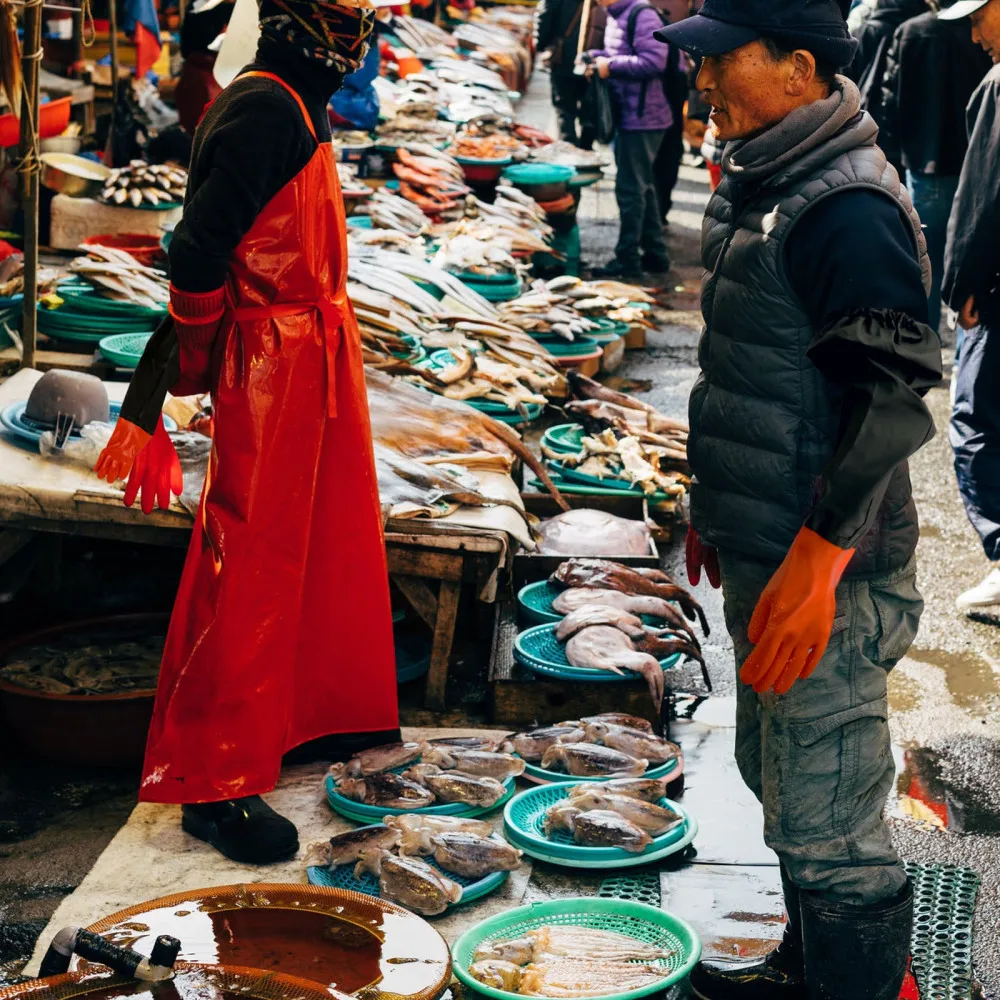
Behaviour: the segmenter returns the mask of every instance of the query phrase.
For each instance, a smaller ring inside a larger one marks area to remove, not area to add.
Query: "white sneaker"
[[[987,608],[993,606],[1000,606],[1000,568],[996,568],[989,573],[982,583],[959,596],[956,603],[959,610],[966,613],[978,609]]]

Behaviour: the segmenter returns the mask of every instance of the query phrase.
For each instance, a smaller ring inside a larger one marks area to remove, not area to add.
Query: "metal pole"
[[[35,0],[24,6],[24,47],[22,55],[22,69],[24,84],[20,122],[20,143],[24,220],[24,288],[22,333],[23,347],[23,367],[34,367],[37,336],[37,295],[39,216],[39,190],[38,133],[40,109],[39,72],[41,57],[42,0]]]
[[[118,106],[119,76],[120,69],[117,33],[118,29],[117,16],[117,0],[110,0],[109,7],[109,17],[111,77],[111,91],[112,105],[106,162],[110,167],[119,166],[113,162],[113,155],[116,119]]]

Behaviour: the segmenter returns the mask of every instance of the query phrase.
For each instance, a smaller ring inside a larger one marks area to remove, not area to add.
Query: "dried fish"
[[[521,995],[553,998],[557,1000],[602,996],[625,993],[644,988],[664,979],[667,973],[657,967],[632,963],[607,963],[574,959],[553,959],[526,967],[521,977],[519,991]]]

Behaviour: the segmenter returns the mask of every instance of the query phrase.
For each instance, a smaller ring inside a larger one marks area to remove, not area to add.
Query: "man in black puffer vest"
[[[820,1000],[896,1000],[907,965],[913,909],[913,894],[881,813],[895,773],[887,721],[887,675],[912,642],[923,606],[915,585],[916,516],[906,461],[935,431],[922,395],[941,380],[940,342],[926,321],[930,269],[919,221],[897,174],[875,143],[878,127],[862,109],[858,88],[836,70],[850,63],[856,47],[845,24],[846,0],[706,0],[700,14],[662,30],[658,37],[703,58],[697,82],[724,148],[722,181],[708,206],[703,231],[701,374],[691,394],[689,455],[694,475],[687,569],[696,584],[703,567],[724,589],[726,617],[740,672],[735,753],[743,778],[763,803],[766,841],[780,858],[788,921],[783,943],[764,963],[703,962],[690,977],[696,995],[707,1000],[774,998]]]

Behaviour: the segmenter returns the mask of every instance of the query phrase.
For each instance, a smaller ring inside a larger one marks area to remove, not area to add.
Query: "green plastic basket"
[[[476,981],[468,971],[477,948],[486,942],[520,938],[532,930],[552,925],[575,926],[613,931],[663,948],[673,954],[659,962],[664,972],[664,979],[641,989],[603,997],[602,1000],[635,1000],[664,990],[687,976],[701,957],[702,945],[694,929],[683,920],[663,910],[643,903],[599,897],[585,897],[535,903],[496,915],[465,932],[453,945],[453,970],[457,978],[471,990],[499,1000],[519,1000],[520,995],[499,990]]]
[[[405,351],[393,352],[393,356],[398,359],[414,364],[424,361],[427,357],[427,351],[416,337],[412,335],[403,334],[399,337],[410,346],[410,351]]]
[[[355,864],[351,863],[337,867],[332,870],[325,866],[307,866],[308,884],[363,893],[381,899],[379,879],[368,871],[357,877],[354,873]],[[459,875],[442,868],[432,857],[421,859],[462,887],[462,899],[456,905],[463,905],[482,898],[502,886],[509,876],[507,871],[496,872],[477,879]]]
[[[526,404],[524,413],[517,411],[512,411],[505,407],[502,412],[481,410],[496,420],[511,426],[524,426],[538,419],[544,410],[540,404]],[[475,401],[470,401],[470,405],[477,409],[482,408],[475,405]]]
[[[575,357],[584,357],[592,353],[600,347],[599,342],[589,337],[578,337],[572,341],[567,341],[559,337],[553,337],[546,335],[534,335],[533,339],[554,356],[562,358]]]
[[[403,809],[369,805],[353,801],[338,793],[332,776],[328,775],[325,782],[327,801],[333,810],[344,817],[363,824],[380,823],[385,815],[418,814],[453,816],[471,818],[487,814],[503,807],[517,791],[513,777],[505,781],[506,793],[495,805],[487,807],[476,807],[458,803],[439,804],[417,809],[411,808]]]
[[[587,485],[567,480],[554,471],[552,463],[547,463],[550,471],[550,477],[554,485],[563,493],[569,495],[620,497],[623,491],[616,489],[610,489]],[[540,492],[547,493],[549,488],[538,479],[533,477],[528,484]],[[672,499],[663,494],[657,494],[650,498],[646,498],[654,505]],[[642,495],[640,491],[636,490],[634,495]]]
[[[562,484],[575,484],[581,488],[567,491],[582,494],[612,496],[619,496],[623,493],[629,493],[640,496],[646,496],[650,503],[654,505],[678,499],[658,490],[652,494],[647,494],[639,485],[630,483],[624,480],[610,477],[603,479],[581,473],[549,458],[546,462],[549,472],[555,474],[552,478],[562,490]]]
[[[524,614],[530,619],[540,624],[558,623],[566,616],[553,610],[552,604],[564,588],[545,580],[526,585],[519,591],[517,599]],[[670,624],[663,619],[650,615],[641,615],[641,620],[647,625],[654,628],[663,628]]]
[[[507,180],[516,185],[547,185],[567,182],[577,174],[575,168],[569,166],[539,163],[519,163],[505,169],[502,176]]]
[[[582,440],[585,435],[584,429],[580,424],[574,423],[554,425],[543,434],[543,442],[549,449],[566,454],[578,454],[582,448]]]
[[[566,656],[566,645],[556,638],[557,625],[553,623],[534,626],[515,637],[514,656],[517,661],[529,669],[546,676],[564,680],[598,683],[620,683],[634,680],[639,676],[627,670],[624,677],[609,671],[571,666]],[[677,664],[681,658],[679,652],[659,661],[665,671]]]
[[[524,778],[542,785],[563,783],[569,780],[576,784],[589,783],[598,783],[608,780],[606,776],[582,776],[570,778],[565,772],[546,770],[539,765],[529,762],[525,762]],[[651,779],[668,778],[672,781],[680,777],[684,770],[684,760],[683,755],[665,763],[648,769],[642,777]]]
[[[631,867],[650,863],[678,853],[690,845],[697,833],[697,823],[682,807],[667,799],[662,799],[659,804],[681,815],[684,822],[657,838],[640,854],[630,853],[621,848],[603,848],[581,846],[575,843],[570,832],[559,830],[547,835],[544,831],[545,814],[549,808],[567,799],[577,782],[540,785],[520,793],[507,804],[504,811],[504,830],[509,841],[532,857],[569,867],[592,868]]]
[[[99,349],[106,358],[120,367],[134,369],[138,364],[146,346],[153,333],[127,333],[105,337],[99,341]]]

